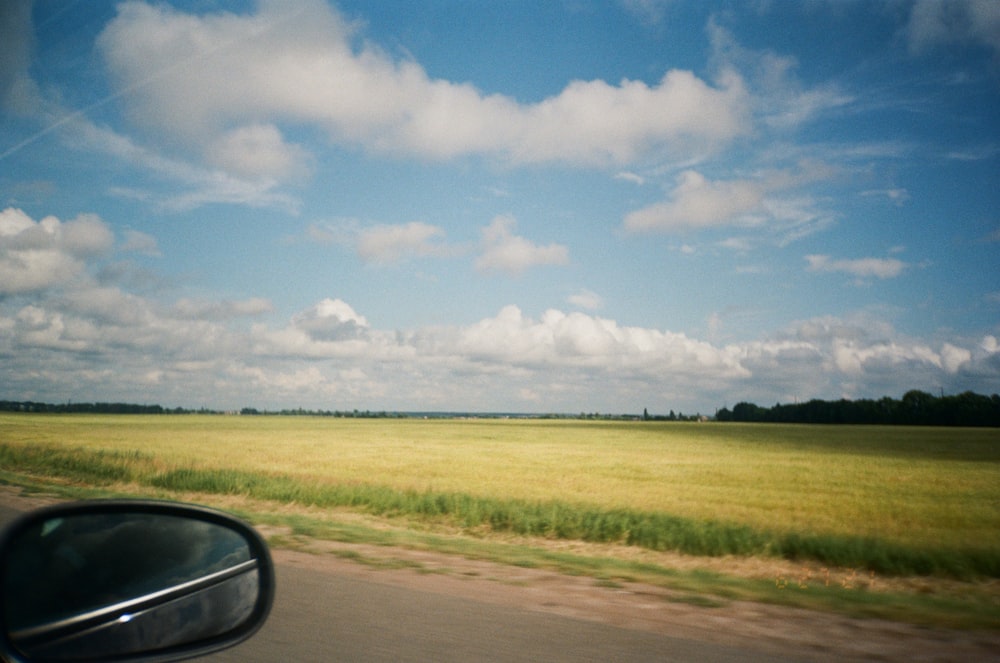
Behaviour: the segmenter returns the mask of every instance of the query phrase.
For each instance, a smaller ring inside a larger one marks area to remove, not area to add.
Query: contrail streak
[[[88,106],[65,115],[44,128],[3,151],[0,155],[0,161],[5,159],[48,135],[62,126],[86,115],[92,111],[108,104],[171,73],[181,67],[197,60],[205,58],[248,38],[254,38],[270,30],[277,24],[283,23],[303,13],[304,7],[297,11],[290,13],[277,22],[268,23],[258,28],[246,37],[223,42],[216,47],[204,52],[196,53],[169,66],[162,68],[143,79],[112,93]]]

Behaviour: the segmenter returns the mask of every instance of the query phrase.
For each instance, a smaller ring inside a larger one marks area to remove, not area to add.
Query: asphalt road
[[[311,662],[355,661],[404,663],[411,661],[457,662],[574,661],[676,662],[681,661],[715,662],[780,661],[772,654],[757,654],[716,643],[687,640],[456,597],[364,580],[326,571],[279,564],[277,571],[277,595],[270,619],[253,638],[237,646],[200,660],[213,663],[232,662],[248,663],[284,661]],[[18,513],[0,505],[0,525]]]
[[[291,567],[278,567],[278,593],[270,620],[255,637],[240,646],[202,660],[218,662],[293,660],[297,661],[444,662],[611,661],[712,661],[716,662],[775,661],[773,655],[755,657],[747,652],[718,645],[683,640],[542,613],[529,612],[486,603]]]

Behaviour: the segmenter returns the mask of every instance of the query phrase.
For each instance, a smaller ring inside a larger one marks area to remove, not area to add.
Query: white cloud
[[[513,234],[517,221],[511,216],[498,216],[482,231],[483,241],[483,250],[476,262],[476,267],[482,271],[500,271],[515,275],[533,266],[550,265],[564,265],[569,263],[569,255],[567,247],[555,243],[544,246],[539,246],[524,238]]]
[[[459,330],[456,348],[460,354],[473,361],[540,369],[549,366],[598,368],[603,371],[621,371],[637,375],[699,374],[704,377],[745,376],[746,372],[726,349],[720,349],[677,333],[633,327],[621,327],[616,322],[579,313],[567,314],[557,310],[546,311],[539,320],[527,319],[517,306],[507,306],[494,318],[489,318]]]
[[[52,229],[56,241],[64,250],[73,255],[83,257],[95,256],[103,254],[110,250],[114,242],[113,234],[106,224],[96,215],[88,214],[83,214],[70,221],[63,224],[53,224]],[[48,220],[43,220],[43,225]]]
[[[340,299],[327,299],[321,301],[309,310],[299,314],[293,318],[293,326],[297,329],[304,331],[312,339],[320,341],[328,341],[351,340],[360,337],[369,326],[367,320],[362,316],[356,313],[352,307]]]
[[[357,240],[357,251],[365,261],[380,264],[394,263],[411,256],[421,257],[446,255],[451,251],[448,247],[434,241],[445,236],[444,230],[439,227],[420,222],[411,222],[403,225],[379,225],[364,229],[359,232]]]
[[[749,178],[712,181],[696,170],[687,170],[678,175],[667,199],[627,214],[623,221],[627,231],[674,233],[722,227],[754,227],[777,237],[777,243],[782,246],[814,232],[832,223],[831,216],[820,208],[812,197],[796,192],[804,185],[832,177],[836,170],[820,163],[801,160],[794,169],[764,170]],[[750,240],[745,238],[733,240],[748,249]]]
[[[800,322],[770,339],[740,344],[742,364],[754,374],[749,383],[758,393],[748,392],[747,399],[760,403],[808,398],[876,398],[882,395],[898,396],[919,384],[936,384],[959,391],[969,388],[971,375],[974,389],[989,393],[988,381],[1000,376],[1000,366],[991,365],[989,350],[981,345],[977,350],[945,341],[936,349],[928,343],[904,337],[886,323],[866,314],[842,319],[827,317]]]
[[[938,352],[926,344],[889,342],[866,345],[861,345],[854,342],[836,341],[832,349],[832,358],[834,367],[843,374],[851,376],[862,376],[867,372],[877,372],[918,367],[922,366],[940,370],[945,375],[954,375],[973,358],[971,351],[945,342]]]
[[[237,128],[222,135],[211,145],[206,148],[206,156],[210,164],[239,176],[253,179],[273,177],[283,181],[295,176],[304,177],[307,173],[305,165],[308,156],[307,152],[299,146],[287,144],[278,128],[271,124],[254,124]]]
[[[321,1],[291,4],[265,3],[257,15],[213,14],[199,17],[139,2],[125,3],[99,38],[99,46],[115,78],[131,93],[124,98],[136,123],[182,140],[193,149],[205,144],[219,164],[218,141],[235,127],[266,127],[279,121],[306,122],[325,128],[334,141],[364,145],[367,149],[442,158],[468,154],[492,154],[523,162],[558,161],[589,165],[624,164],[659,148],[678,155],[715,149],[747,131],[747,95],[738,76],[722,75],[716,88],[687,71],[670,70],[654,85],[625,79],[615,86],[599,80],[572,82],[558,94],[533,104],[521,104],[508,96],[483,94],[471,85],[430,78],[415,61],[395,61],[374,46],[355,47],[356,29]],[[266,172],[274,161],[283,172],[290,152],[274,130],[262,133],[257,129],[252,141],[236,140],[237,152],[261,151],[255,172]]]
[[[633,183],[640,186],[645,183],[645,178],[635,173],[626,171],[623,171],[616,174],[614,177],[617,180],[632,182]]]
[[[848,375],[861,375],[866,367],[885,366],[896,366],[911,362],[932,364],[937,367],[941,366],[941,359],[931,348],[925,345],[904,346],[894,343],[887,343],[872,345],[860,346],[854,343],[838,341],[833,346],[833,361],[837,370]]]
[[[141,167],[183,188],[182,192],[161,196],[147,190],[126,190],[129,197],[152,201],[160,207],[170,211],[187,211],[211,203],[239,204],[254,207],[279,207],[295,213],[298,208],[298,201],[288,195],[275,191],[278,181],[271,178],[248,179],[219,169],[210,169],[159,154],[124,135],[103,127],[99,127],[80,117],[66,125],[68,140],[80,147],[109,155]]]
[[[85,271],[85,260],[108,252],[113,247],[114,237],[105,223],[94,215],[82,215],[63,223],[52,215],[36,222],[20,209],[8,208],[0,213],[0,294],[14,294],[35,292],[55,286],[71,283]]]
[[[689,229],[698,229],[732,224],[740,220],[745,220],[750,213],[761,210],[765,191],[762,183],[748,180],[710,181],[696,171],[690,170],[680,173],[669,200],[629,213],[625,218],[625,228],[631,231],[657,231],[670,232]]]
[[[988,354],[995,354],[1000,353],[1000,342],[998,342],[997,338],[991,335],[986,335],[979,346]]]
[[[919,384],[936,384],[950,391],[989,390],[1000,378],[999,343],[992,335],[976,340],[953,339],[935,344],[906,338],[872,317],[810,319],[768,338],[719,345],[668,330],[620,325],[616,321],[583,313],[549,310],[534,319],[513,305],[469,325],[392,331],[373,328],[365,316],[341,299],[327,298],[293,316],[286,325],[277,327],[245,318],[270,311],[270,302],[255,298],[236,301],[180,300],[168,308],[114,288],[84,287],[64,296],[42,297],[27,306],[10,306],[0,299],[0,377],[11,397],[32,396],[138,400],[190,406],[274,406],[403,408],[524,408],[574,412],[599,407],[604,411],[631,411],[669,393],[668,407],[705,411],[744,399],[766,404],[798,398],[872,397],[901,394]]]
[[[841,272],[849,274],[861,279],[872,278],[886,279],[898,277],[908,267],[906,262],[893,258],[834,259],[826,255],[807,255],[805,258],[808,263],[808,270],[815,272]]]
[[[585,289],[568,297],[568,302],[576,307],[591,310],[595,310],[603,307],[603,298],[595,292]]]
[[[43,128],[0,153],[1,160],[55,132],[69,147],[107,154],[187,188],[183,193],[160,196],[147,188],[108,186],[109,193],[154,203],[168,210],[189,210],[208,203],[234,203],[255,206],[283,207],[291,211],[297,210],[297,201],[284,194],[273,192],[280,178],[306,173],[307,152],[298,147],[285,145],[276,129],[265,124],[253,124],[199,136],[197,143],[206,160],[224,167],[204,168],[176,156],[170,157],[136,143],[132,138],[88,120],[88,113],[155,81],[180,66],[193,64],[189,54],[143,80],[134,81],[83,109],[66,108],[58,94],[40,90],[29,72],[32,33],[30,2],[17,2],[0,16],[0,103],[13,113],[32,117],[41,123]],[[188,114],[182,103],[171,110],[180,112],[179,121],[187,121]],[[169,140],[167,150],[176,153],[177,140]]]
[[[85,351],[94,344],[96,337],[96,327],[84,321],[66,317],[60,313],[29,305],[18,311],[13,320],[12,330],[19,346],[39,351],[51,350],[62,351]]]
[[[942,367],[948,374],[956,374],[962,367],[970,362],[972,358],[972,352],[964,348],[960,348],[949,343],[943,343],[940,354]]]

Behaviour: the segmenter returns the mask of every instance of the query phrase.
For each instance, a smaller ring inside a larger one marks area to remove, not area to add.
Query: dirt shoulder
[[[342,543],[288,537],[294,549],[279,548],[272,551],[279,573],[282,566],[307,567],[318,571],[524,609],[700,641],[707,641],[764,652],[772,652],[808,661],[842,661],[847,660],[919,662],[1000,660],[1000,634],[925,628],[881,620],[857,619],[806,610],[740,601],[692,601],[692,596],[651,585],[626,582],[606,583],[589,577],[566,575],[547,570],[510,566],[445,554],[374,545]],[[19,510],[27,510],[59,501],[52,497],[24,494],[20,488],[0,486],[0,504]],[[288,533],[265,531],[266,535]]]

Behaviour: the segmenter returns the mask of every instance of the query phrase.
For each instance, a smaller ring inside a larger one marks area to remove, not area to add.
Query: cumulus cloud
[[[587,313],[549,310],[533,318],[514,305],[467,325],[401,330],[379,330],[351,305],[339,298],[326,298],[292,316],[283,326],[246,319],[271,311],[268,300],[180,300],[168,307],[112,287],[87,286],[63,295],[39,298],[24,306],[0,298],[0,377],[10,397],[123,399],[197,406],[299,406],[330,408],[354,406],[409,409],[496,407],[576,411],[597,406],[626,412],[640,403],[668,401],[669,407],[711,412],[711,408],[741,399],[765,403],[810,398],[897,396],[919,384],[936,384],[948,390],[989,390],[1000,378],[1000,345],[994,336],[934,343],[906,338],[878,319],[810,319],[768,337],[719,345],[665,329],[631,326]]]
[[[898,396],[919,384],[936,384],[953,391],[974,390],[990,394],[989,380],[1000,374],[1000,367],[994,363],[989,349],[980,342],[934,344],[902,336],[887,323],[865,314],[844,318],[822,317],[799,322],[767,339],[739,344],[741,362],[754,376],[748,383],[760,392],[756,397],[748,390],[746,400],[788,402],[794,399],[813,398],[870,398],[886,395]],[[765,400],[761,391],[768,392],[769,400]]]
[[[670,70],[653,85],[627,79],[613,85],[600,80],[572,82],[558,94],[528,105],[503,95],[485,95],[471,85],[431,78],[416,61],[396,60],[371,45],[357,46],[357,29],[322,1],[293,4],[264,3],[255,15],[221,13],[198,16],[140,2],[125,3],[99,38],[99,47],[119,84],[129,90],[130,115],[137,124],[184,141],[190,146],[209,145],[209,158],[228,163],[230,154],[252,154],[255,174],[284,172],[294,152],[279,134],[275,121],[307,122],[325,128],[333,141],[361,145],[369,149],[443,159],[466,154],[491,154],[521,162],[559,161],[587,165],[624,164],[657,148],[681,154],[717,148],[747,131],[747,94],[738,76],[724,75],[714,87],[688,71]]]
[[[305,332],[310,338],[320,341],[330,341],[351,340],[360,337],[369,326],[367,320],[362,316],[356,313],[352,307],[340,299],[331,299],[327,298],[317,303],[314,307],[295,316],[292,321],[294,327]]]
[[[865,370],[886,369],[907,364],[928,364],[945,370],[951,374],[968,359],[954,352],[958,349],[948,345],[939,352],[924,344],[901,345],[893,342],[868,345],[860,345],[851,342],[837,341],[832,348],[832,361],[837,370],[848,375],[862,375]]]
[[[1000,376],[1000,346],[995,337],[931,341],[908,339],[877,319],[812,319],[771,337],[722,345],[664,329],[631,326],[587,313],[549,310],[534,318],[513,305],[469,325],[408,330],[380,330],[344,299],[325,298],[276,327],[260,317],[273,309],[262,297],[238,300],[182,299],[167,305],[85,277],[114,248],[114,238],[100,218],[83,216],[65,223],[51,216],[36,222],[20,210],[9,209],[0,214],[0,280],[6,289],[0,295],[0,379],[11,397],[128,399],[189,405],[263,405],[262,392],[270,404],[329,408],[355,404],[383,408],[481,407],[486,403],[516,408],[574,411],[597,406],[627,411],[638,403],[667,402],[670,407],[703,410],[742,398],[764,403],[814,397],[899,395],[915,385],[933,384],[952,391],[994,389]],[[816,269],[839,271],[866,278],[888,278],[896,268],[892,263],[835,260],[826,255],[811,259]],[[513,218],[500,217],[484,231],[484,239],[504,243],[515,237]],[[584,290],[570,297],[574,305],[585,310],[601,304],[597,294]],[[37,252],[71,268],[62,271],[25,259]]]
[[[71,282],[85,271],[85,259],[106,254],[114,245],[114,237],[107,225],[96,216],[83,214],[65,223],[50,215],[36,222],[20,209],[8,208],[0,213],[0,294],[16,294],[33,292]]]
[[[533,266],[548,265],[564,265],[569,263],[568,247],[555,243],[544,246],[540,246],[523,237],[512,234],[516,227],[516,220],[509,216],[498,216],[482,232],[483,250],[476,262],[476,267],[482,271],[499,271],[516,275]]]
[[[622,368],[639,373],[658,372],[692,373],[701,371],[730,377],[747,374],[729,352],[677,333],[633,327],[621,327],[614,321],[577,313],[567,314],[554,309],[545,312],[539,320],[527,319],[517,306],[507,306],[494,318],[485,319],[460,331],[458,350],[473,359],[533,366],[555,365],[600,367],[604,369]]]
[[[841,272],[849,274],[859,279],[877,278],[882,279],[896,278],[906,269],[907,263],[894,258],[834,259],[826,255],[807,255],[805,258],[808,263],[808,270],[814,272]]]

